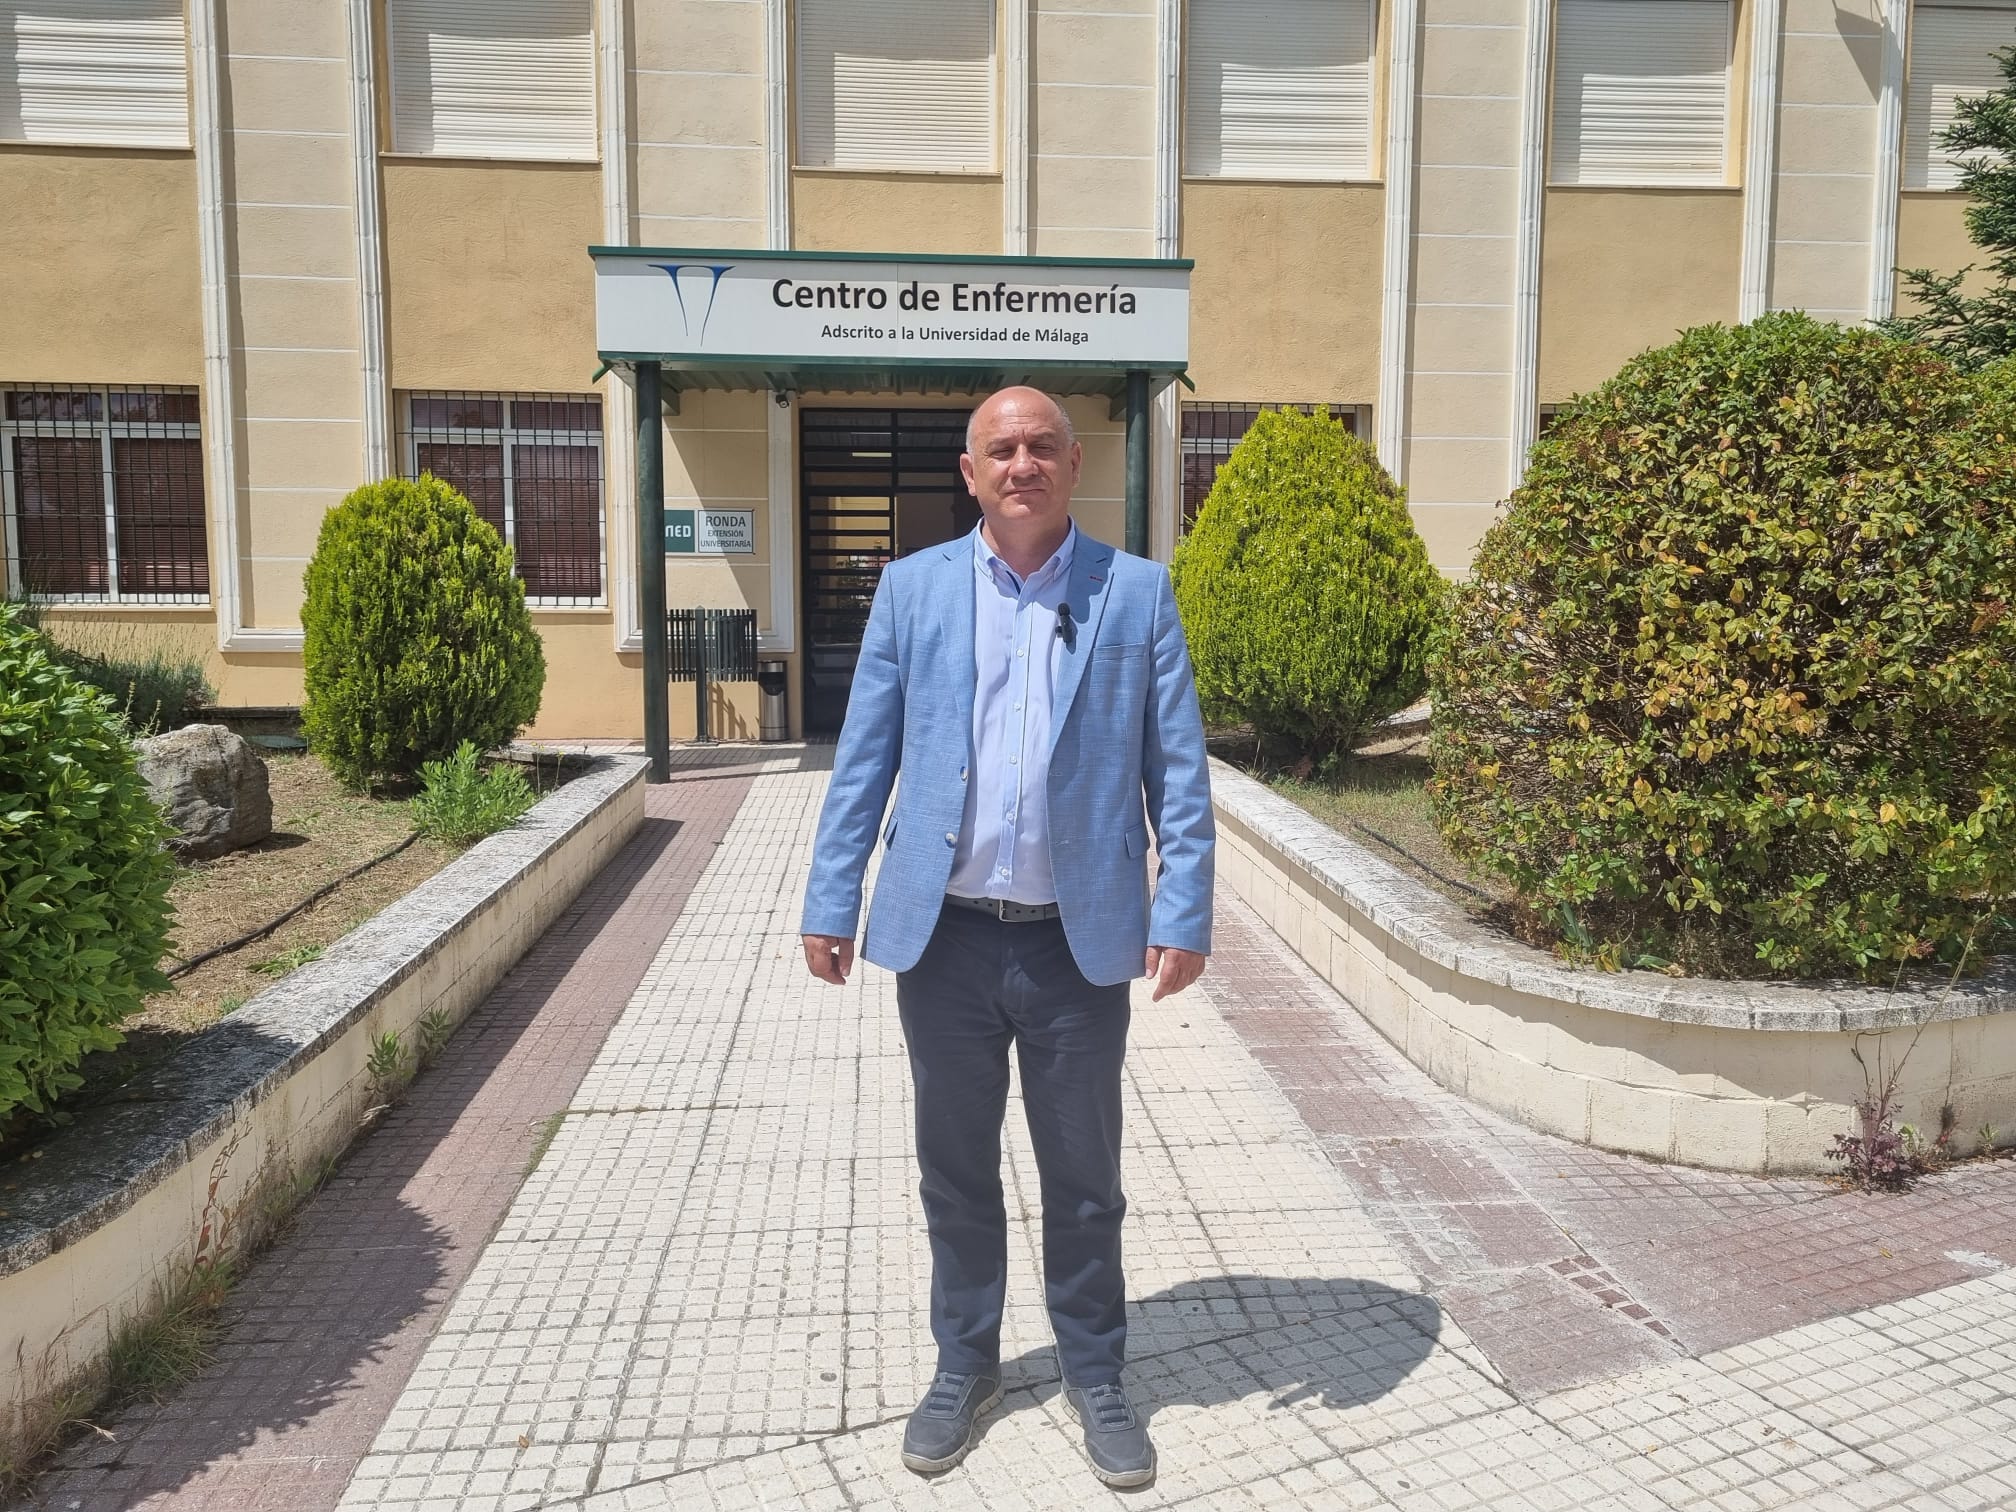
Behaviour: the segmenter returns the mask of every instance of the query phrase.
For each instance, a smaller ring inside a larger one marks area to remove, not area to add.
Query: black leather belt
[[[1057,903],[1028,904],[993,898],[972,898],[948,893],[945,897],[946,904],[977,911],[1009,923],[1032,922],[1057,919],[1061,916]]]

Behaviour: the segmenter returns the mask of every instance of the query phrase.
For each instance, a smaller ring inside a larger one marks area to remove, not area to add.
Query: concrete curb
[[[1694,1164],[1749,1171],[1816,1171],[1835,1132],[1847,1132],[1867,1084],[1851,1052],[1856,1037],[1927,1025],[1904,1080],[1899,1119],[1936,1131],[1942,1107],[1952,1107],[1964,1146],[1979,1123],[2009,1124],[2016,1105],[2016,962],[2005,961],[1948,991],[1942,982],[1920,981],[1892,991],[1851,983],[1724,982],[1576,968],[1479,925],[1456,905],[1250,778],[1214,760],[1211,778],[1221,831],[1221,873],[1284,940],[1414,1061],[1443,1084],[1537,1128],[1608,1148]]]
[[[484,840],[331,947],[325,956],[294,971],[127,1089],[120,1102],[92,1108],[47,1145],[33,1164],[17,1162],[0,1177],[0,1316],[12,1324],[0,1347],[0,1446],[12,1440],[15,1416],[36,1398],[94,1368],[114,1330],[149,1307],[162,1285],[199,1256],[229,1253],[241,1227],[238,1217],[261,1191],[341,1151],[364,1125],[373,1092],[366,1065],[373,1041],[389,1030],[410,1042],[412,1025],[435,1009],[459,1024],[642,823],[646,765],[640,758],[610,756],[539,803],[516,827]]]

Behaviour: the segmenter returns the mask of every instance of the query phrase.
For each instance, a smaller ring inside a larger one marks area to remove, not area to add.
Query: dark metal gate
[[[801,489],[805,643],[804,710],[807,733],[831,733],[841,726],[874,590],[887,561],[963,535],[978,521],[978,504],[966,490],[959,468],[967,410],[807,409],[801,411]]]

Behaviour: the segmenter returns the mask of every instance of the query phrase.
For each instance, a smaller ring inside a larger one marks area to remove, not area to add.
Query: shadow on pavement
[[[1137,1406],[1147,1416],[1169,1406],[1215,1406],[1265,1393],[1275,1409],[1311,1403],[1339,1411],[1384,1397],[1428,1358],[1442,1326],[1442,1309],[1432,1297],[1356,1278],[1294,1279],[1254,1274],[1228,1274],[1188,1281],[1130,1301],[1127,1383]],[[1045,1346],[1004,1362],[1004,1381],[1010,1391],[1029,1391],[1029,1405],[1054,1395],[1060,1380],[1054,1352]]]

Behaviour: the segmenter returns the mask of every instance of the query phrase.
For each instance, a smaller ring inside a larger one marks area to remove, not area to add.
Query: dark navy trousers
[[[1130,1013],[1127,983],[1095,987],[1078,970],[1058,920],[1006,924],[979,912],[947,906],[918,965],[898,975],[897,997],[916,1093],[916,1149],[933,1264],[931,1320],[940,1371],[978,1372],[997,1367],[1006,1282],[1007,1228],[1001,1173],[1001,1136],[1009,1084],[1009,1050],[1015,1048],[1029,1129],[1040,1176],[1046,1299],[1065,1381],[1079,1387],[1118,1381],[1124,1360],[1126,1324],[1121,1232],[1126,1206],[1120,1178],[1122,1065]]]

